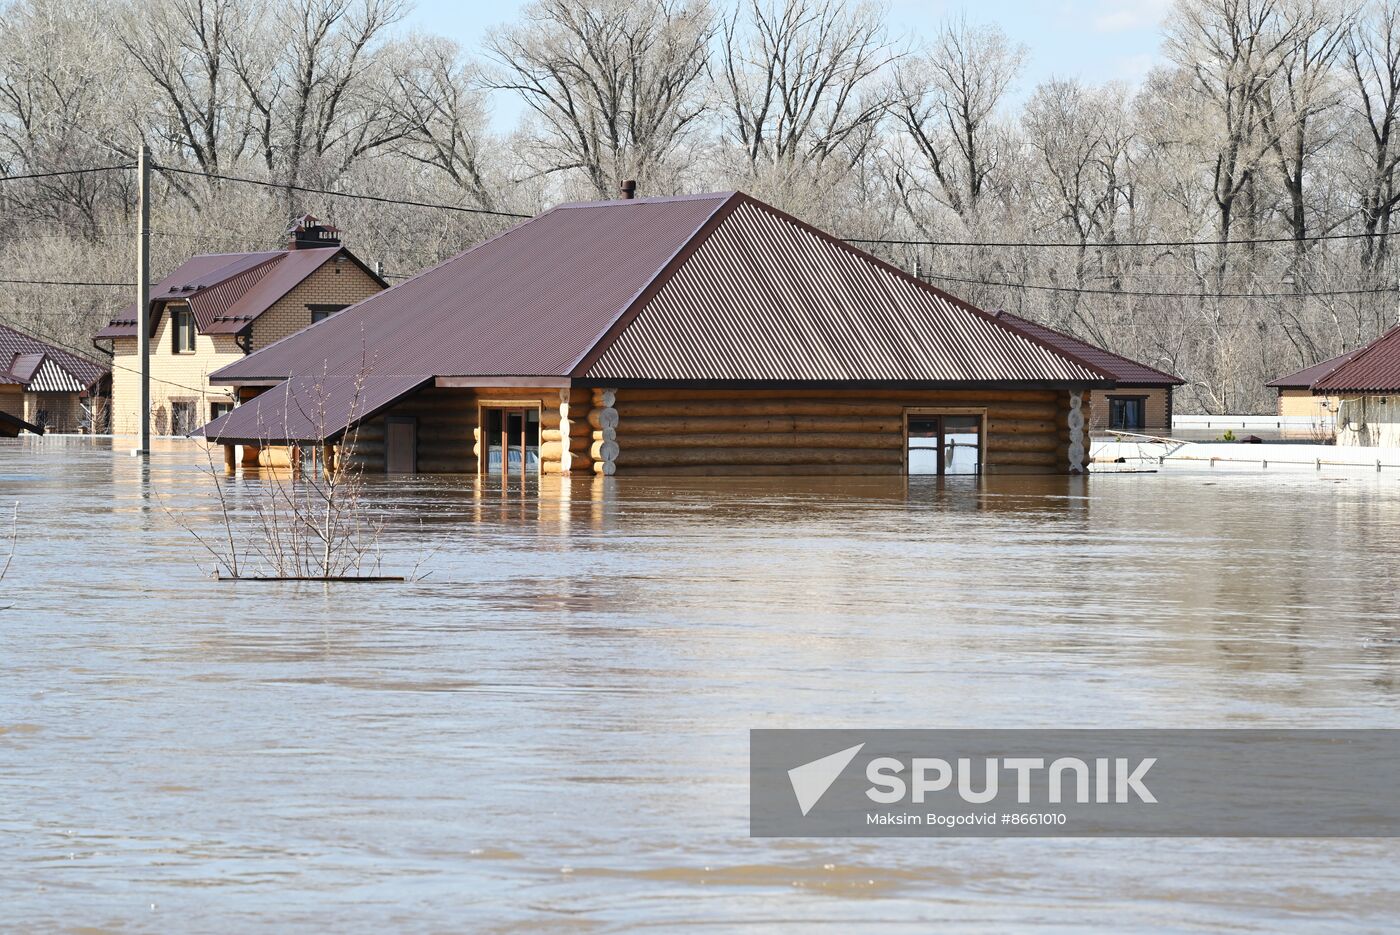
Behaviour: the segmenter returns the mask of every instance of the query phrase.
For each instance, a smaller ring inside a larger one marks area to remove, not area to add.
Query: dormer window
[[[195,353],[196,328],[192,312],[188,306],[178,306],[173,308],[171,312],[173,327],[173,354]]]

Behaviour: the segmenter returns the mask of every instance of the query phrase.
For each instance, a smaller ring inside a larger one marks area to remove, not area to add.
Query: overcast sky
[[[1029,50],[1027,66],[1012,101],[1021,101],[1040,82],[1052,76],[1075,77],[1094,83],[1112,80],[1138,82],[1158,58],[1161,23],[1171,0],[977,0],[891,0],[890,11],[891,27],[916,37],[929,34],[941,19],[962,12],[973,22],[994,22]],[[417,7],[409,22],[412,27],[448,36],[469,49],[479,48],[488,30],[515,20],[524,0],[497,0],[487,3],[452,0],[417,0]],[[492,121],[503,131],[514,125],[520,109],[497,94]]]

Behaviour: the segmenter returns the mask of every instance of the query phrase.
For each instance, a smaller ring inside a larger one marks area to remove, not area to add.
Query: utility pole
[[[149,248],[150,238],[150,154],[148,146],[143,143],[138,157],[139,193],[137,262],[137,325],[140,366],[140,447],[135,453],[147,458],[150,451],[150,262]]]

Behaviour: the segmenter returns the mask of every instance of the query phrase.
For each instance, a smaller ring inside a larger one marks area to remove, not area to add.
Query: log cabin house
[[[286,249],[257,252],[195,255],[150,289],[151,430],[158,435],[185,435],[234,407],[235,400],[227,387],[210,385],[208,375],[222,367],[386,288],[387,283],[341,244],[336,229],[307,214],[291,224]],[[112,432],[132,435],[140,430],[140,383],[135,302],[116,315],[95,337],[98,342],[110,341],[113,359]]]
[[[198,432],[224,448],[231,467],[241,445],[245,463],[263,446],[350,446],[367,471],[499,474],[682,475],[814,475],[1084,472],[1091,393],[1115,385],[1109,370],[1013,319],[989,314],[748,195],[739,192],[633,199],[626,187],[619,200],[560,205],[332,317],[221,368],[211,382],[236,388],[243,403]]]
[[[8,416],[0,426],[0,435],[15,436],[22,430],[27,432],[88,433],[105,430],[106,403],[110,388],[110,369],[106,366],[8,326],[0,325],[0,412]]]

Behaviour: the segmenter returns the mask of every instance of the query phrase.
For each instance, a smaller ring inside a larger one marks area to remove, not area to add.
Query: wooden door
[[[385,427],[385,473],[416,473],[416,419],[411,417],[387,417]]]

